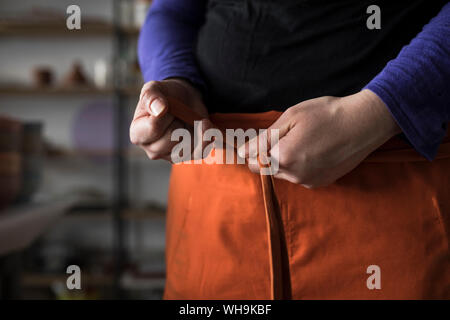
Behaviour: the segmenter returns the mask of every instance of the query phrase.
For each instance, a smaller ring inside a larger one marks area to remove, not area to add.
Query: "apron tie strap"
[[[281,230],[282,224],[275,193],[274,187],[273,174],[267,175],[260,173],[260,175],[265,212],[266,227],[267,233],[268,252],[270,271],[270,299],[277,300],[284,298],[282,258]],[[189,108],[181,102],[171,97],[167,97],[169,104],[168,112],[173,116],[188,125],[193,125],[194,121],[200,121],[205,119],[193,110]],[[269,163],[261,160],[258,155],[258,161],[261,169],[264,167],[263,163]],[[158,116],[162,116],[163,113]],[[235,149],[235,146],[231,146]]]

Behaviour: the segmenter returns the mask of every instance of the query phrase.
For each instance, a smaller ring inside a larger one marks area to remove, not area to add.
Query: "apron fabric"
[[[280,236],[283,297],[295,299],[397,299],[450,298],[449,220],[450,210],[450,142],[443,143],[436,161],[429,163],[401,139],[396,137],[376,151],[351,172],[330,186],[311,190],[283,180],[274,179],[274,189],[282,227]],[[407,0],[395,1],[376,1],[382,8],[382,30],[371,31],[366,28],[366,9],[374,1],[340,0],[209,0],[205,23],[199,33],[195,50],[198,65],[207,85],[205,99],[213,123],[222,128],[267,128],[289,107],[307,99],[326,95],[343,96],[360,91],[422,28],[440,9],[446,1]],[[208,164],[181,164],[173,166],[170,182],[166,240],[166,261],[167,275],[164,299],[271,299],[271,261],[265,213],[264,192],[259,175],[251,172],[246,165]],[[381,289],[368,289],[369,267],[374,265],[380,268]]]
[[[401,139],[393,138],[363,161],[359,166],[330,186],[311,190],[283,180],[274,179],[274,186],[282,222],[282,232],[285,299],[450,299],[450,260],[449,249],[450,211],[450,140],[444,141],[435,161],[429,162],[423,159]],[[179,164],[173,166],[169,192],[169,202],[167,215],[166,254],[167,277],[164,299],[270,299],[270,272],[264,202],[259,176],[249,171],[247,165],[207,164]],[[268,128],[280,114],[275,111],[258,114],[211,114],[212,122],[223,128]],[[368,267],[374,265],[380,268],[381,289],[368,289]]]

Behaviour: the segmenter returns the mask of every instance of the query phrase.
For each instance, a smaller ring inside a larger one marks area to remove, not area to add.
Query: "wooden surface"
[[[48,229],[51,224],[77,202],[76,197],[70,198],[52,201],[45,203],[32,203],[11,208],[0,211],[0,255],[4,255],[16,251],[26,248],[37,238]]]

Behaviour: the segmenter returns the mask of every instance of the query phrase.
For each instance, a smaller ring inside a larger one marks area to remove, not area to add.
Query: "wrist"
[[[200,89],[192,83],[189,79],[182,77],[170,77],[163,80],[168,81],[173,81],[178,83],[184,86],[196,96],[201,99],[202,99],[202,93]]]
[[[380,131],[384,137],[384,138],[388,139],[402,132],[397,123],[393,117],[385,103],[373,92],[370,90],[366,89],[361,91],[356,94],[357,98],[362,109],[361,111],[368,115],[373,125],[374,130]]]

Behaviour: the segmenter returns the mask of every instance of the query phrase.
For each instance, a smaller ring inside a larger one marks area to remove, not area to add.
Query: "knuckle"
[[[148,82],[148,86],[147,89],[159,89],[161,84],[160,83],[159,81],[153,80]]]
[[[150,123],[149,123],[145,126],[143,126],[135,129],[131,127],[130,130],[130,140],[132,144],[137,145],[148,145],[156,140],[161,136],[160,131],[161,131],[158,126]]]
[[[300,177],[296,176],[291,176],[290,178],[290,182],[294,183],[295,184],[302,184],[302,179]]]
[[[294,115],[295,113],[296,115],[297,109],[294,107],[288,107],[290,108],[286,109],[284,113],[287,118],[288,116],[288,118]]]
[[[295,159],[290,152],[281,152],[280,150],[279,159],[279,165],[282,167],[288,168],[292,166],[294,164],[295,160]]]
[[[147,156],[150,160],[156,160],[160,158],[161,157],[157,154],[150,151],[146,149],[145,151]]]
[[[259,173],[259,166],[255,164],[249,164],[248,166],[251,172],[255,173]]]
[[[134,133],[133,127],[130,127],[130,131],[129,134],[131,143],[135,145],[139,145],[140,144],[140,140],[135,132]]]
[[[157,144],[152,144],[148,146],[148,150],[153,154],[160,155],[162,155],[167,148],[167,143],[159,143]]]
[[[154,93],[158,91],[161,91],[161,83],[158,81],[153,80],[146,83],[141,90],[141,94],[140,95],[141,99],[144,97],[149,97]]]
[[[132,136],[130,136],[130,140],[133,145],[139,145],[139,142],[136,137]]]
[[[304,184],[309,185],[310,183],[309,179],[305,174],[304,172],[291,172],[291,173],[289,176],[289,181],[295,184],[304,185]]]
[[[147,92],[161,92],[163,88],[162,89],[162,85],[160,81],[151,81],[147,90]]]
[[[142,91],[146,91],[147,90],[153,86],[157,85],[158,81],[154,80],[152,80],[144,84],[143,89],[142,87]]]
[[[294,110],[293,107],[290,107],[288,108],[283,112],[288,115],[293,113]]]

